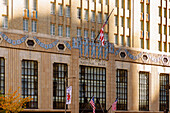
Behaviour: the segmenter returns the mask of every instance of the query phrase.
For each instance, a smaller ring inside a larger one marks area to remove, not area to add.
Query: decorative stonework
[[[66,45],[62,42],[58,42],[56,46],[56,48],[60,51],[65,51],[66,49]],[[61,48],[58,46],[63,45],[64,46],[63,49],[59,49]]]
[[[27,47],[31,47],[34,48],[36,44],[35,40],[32,38],[27,38],[25,41],[25,43]],[[29,46],[28,41],[31,40],[34,42],[33,46]]]

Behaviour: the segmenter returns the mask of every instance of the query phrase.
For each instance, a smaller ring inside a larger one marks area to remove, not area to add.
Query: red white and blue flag
[[[116,111],[116,107],[118,99],[118,97],[112,105],[112,111]]]
[[[90,102],[90,103],[93,108],[93,113],[95,113],[95,109],[96,109],[94,101],[94,97],[93,96]]]

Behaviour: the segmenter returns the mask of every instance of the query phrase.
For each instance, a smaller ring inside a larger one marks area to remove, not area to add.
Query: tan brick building
[[[107,111],[118,96],[117,112],[161,112],[165,109],[170,107],[169,100],[170,97],[169,92],[166,88],[169,83],[170,63],[170,37],[170,20],[170,1],[166,0],[0,0],[0,85],[0,89],[4,95],[11,89],[15,92],[18,88],[23,97],[31,96],[33,99],[27,106],[24,112],[54,112],[63,113],[65,110],[65,86],[72,86],[72,103],[67,106],[67,112],[76,113],[92,113],[92,109],[88,101],[94,96],[95,97],[96,113],[103,113],[101,106],[105,112]],[[97,40],[95,44],[94,41],[105,21],[114,7],[113,12],[104,28],[105,46],[101,46],[101,42]],[[114,113],[110,109],[109,113]]]

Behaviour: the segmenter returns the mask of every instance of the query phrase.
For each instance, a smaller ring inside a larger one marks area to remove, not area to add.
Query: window
[[[61,5],[59,5],[59,13],[58,11],[59,16],[63,16],[63,6]]]
[[[144,49],[144,39],[142,37],[140,40],[140,48]]]
[[[66,6],[66,17],[70,17],[70,6]]]
[[[159,34],[162,34],[162,28],[161,24],[157,25],[159,26]]]
[[[125,37],[127,38],[127,42],[126,43],[129,48],[130,46],[130,37],[129,36]]]
[[[98,23],[102,23],[102,13],[98,13]]]
[[[162,49],[162,44],[161,43],[163,42],[159,41],[158,42],[158,48],[160,52]]]
[[[118,18],[119,17],[115,16],[115,26],[119,25],[118,24]]]
[[[79,7],[77,10],[77,18],[80,19],[81,19],[81,9]]]
[[[150,5],[146,5],[147,9],[146,7],[146,11],[149,15],[150,11]]]
[[[118,101],[117,103],[117,107],[116,105],[117,109],[118,110],[127,110],[127,94],[128,90],[127,87],[128,83],[128,79],[127,70],[121,69],[117,69],[116,74],[116,97],[120,96],[119,97]]]
[[[28,0],[24,0],[24,7],[25,9],[29,9],[28,3],[29,5]]]
[[[170,8],[169,10],[169,20],[170,18]]]
[[[164,15],[165,19],[167,15],[167,10],[168,9],[164,8]]]
[[[108,33],[104,33],[104,40],[107,41],[108,41]]]
[[[121,7],[124,8],[124,0],[122,0],[121,2],[121,4],[122,2]]]
[[[70,27],[68,25],[66,28],[66,37],[70,37]]]
[[[121,26],[124,27],[124,17],[121,17]]]
[[[149,29],[150,27],[149,22],[146,22],[146,31],[149,31],[147,32],[151,31]]]
[[[68,68],[67,64],[63,64],[55,63],[53,65],[53,109],[64,109],[65,107],[65,99],[66,95],[65,97],[66,92],[65,89],[65,84],[67,87],[67,83],[65,83],[65,79],[68,78]]]
[[[37,32],[37,21],[33,20],[32,21],[32,32]]]
[[[118,0],[115,0],[115,7],[118,7]]]
[[[84,38],[87,38],[88,36],[88,30],[84,30]]]
[[[55,24],[50,24],[50,33],[51,35],[55,35]]]
[[[169,37],[170,35],[170,27],[168,27],[169,29]]]
[[[23,29],[24,31],[28,31],[28,20],[27,19],[23,19]]]
[[[95,39],[95,31],[91,31],[91,39]]]
[[[108,0],[105,0],[105,5],[108,5]]]
[[[0,58],[0,94],[3,95],[5,94],[5,59],[4,58]]]
[[[130,0],[127,0],[127,9],[130,10],[131,4],[130,5]]]
[[[101,67],[96,67],[84,66],[80,66],[79,69],[79,105],[80,113],[81,113],[83,109],[84,111],[84,107],[92,97],[92,96],[96,97],[94,98],[96,110],[100,113],[102,112],[100,105],[103,107],[103,110],[106,110],[106,69]],[[86,106],[86,108],[88,111],[85,110],[86,113],[90,110],[92,111],[90,104],[89,106]],[[100,101],[100,104],[99,103],[98,101]]]
[[[99,3],[101,3],[101,0],[98,0]]]
[[[84,10],[84,18],[87,22],[88,20],[88,10]]]
[[[127,28],[130,28],[130,20],[131,19],[127,18]]]
[[[37,109],[38,109],[38,62],[36,61],[26,60],[22,60],[22,97],[25,98],[30,96],[30,97],[34,99],[32,100],[26,104],[26,108]]]
[[[118,44],[118,35],[114,35],[115,37],[115,42],[114,42],[117,46]]]
[[[7,6],[8,2],[8,0],[3,0],[3,4]]]
[[[144,23],[145,22],[141,21],[141,29],[143,32],[144,28]]]
[[[147,72],[139,72],[139,111],[149,111],[149,73]]]
[[[166,32],[166,25],[162,26],[164,27],[164,35],[168,34]]]
[[[166,52],[167,50],[166,42],[163,42],[164,49],[163,47],[164,50],[162,51]]]
[[[104,14],[104,21],[105,23],[108,17],[108,14]],[[108,22],[107,20],[107,22],[106,25]]]
[[[37,10],[37,0],[33,0],[33,10]]]
[[[149,47],[150,43],[149,45],[149,39],[146,39],[146,47],[149,51]]]
[[[162,10],[160,6],[159,9],[159,16],[162,16]]]
[[[121,39],[120,43],[121,41],[121,45],[124,45],[124,36],[120,36],[121,38]]]
[[[63,27],[64,26],[60,25],[58,27],[58,36],[63,36]]]
[[[1,27],[6,28],[8,28],[8,16],[3,16],[2,20],[3,19],[2,23],[3,21],[3,26]]]
[[[94,22],[95,22],[95,12],[93,11],[90,13],[92,14],[91,17],[91,21]]]
[[[77,29],[77,37],[81,37],[81,29]]]
[[[145,4],[141,3],[141,12],[144,12],[144,5]]]
[[[55,12],[55,3],[51,3],[51,14],[53,14],[54,16]]]
[[[166,89],[167,86],[169,86],[169,74],[160,74],[159,77],[160,82],[159,86],[160,84],[159,95],[159,109],[160,111],[164,111],[166,108],[166,106],[169,106],[169,90]],[[167,107],[168,109],[169,112],[169,107]]]
[[[169,44],[169,53],[170,51],[170,42]]]

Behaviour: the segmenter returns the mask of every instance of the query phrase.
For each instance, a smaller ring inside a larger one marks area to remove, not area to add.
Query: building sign
[[[106,67],[107,65],[107,61],[103,60],[95,59],[81,58],[79,60],[79,65],[86,65],[95,66],[99,66]]]

